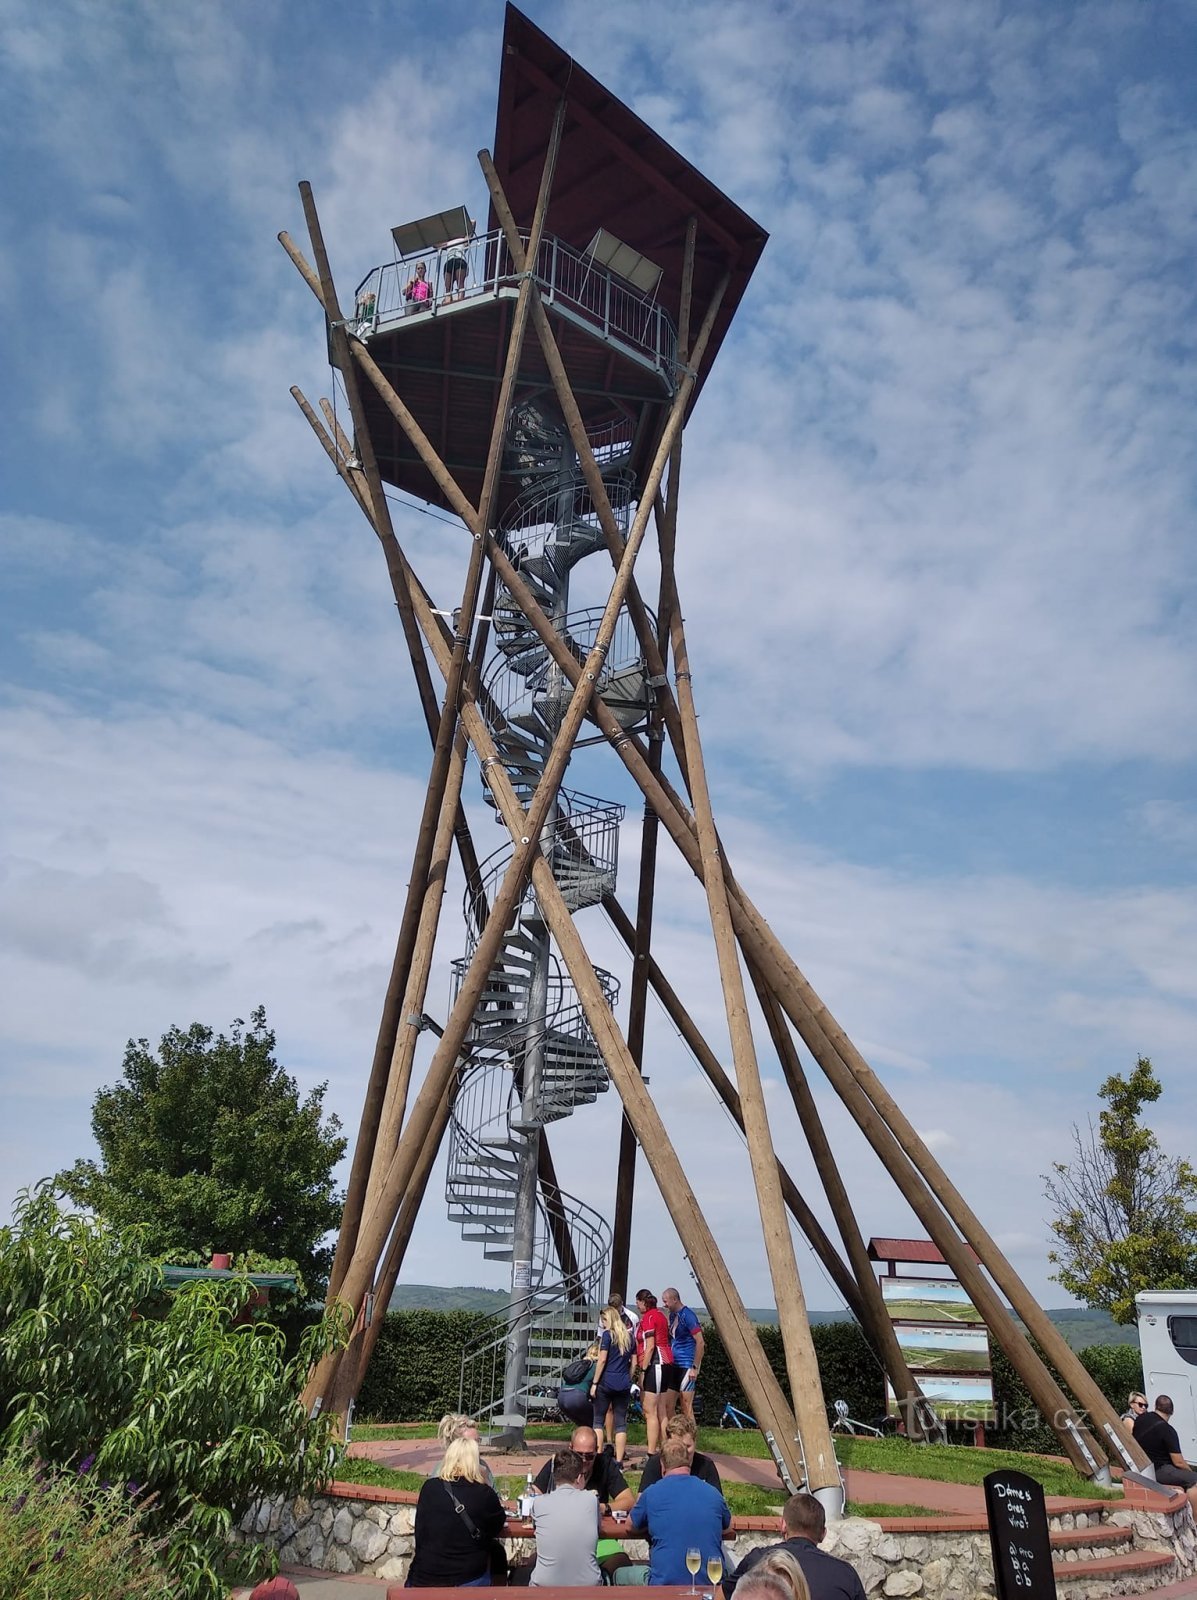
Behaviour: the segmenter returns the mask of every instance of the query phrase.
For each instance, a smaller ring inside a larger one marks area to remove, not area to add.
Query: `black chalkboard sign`
[[[998,1471],[988,1474],[983,1480],[997,1595],[999,1600],[1055,1600],[1056,1590],[1044,1493],[1038,1481],[1018,1471]]]

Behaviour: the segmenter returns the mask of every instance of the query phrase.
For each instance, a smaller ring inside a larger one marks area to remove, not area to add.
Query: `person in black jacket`
[[[733,1582],[724,1581],[723,1590],[727,1600],[754,1568],[776,1550],[784,1550],[793,1555],[808,1583],[812,1600],[865,1600],[864,1588],[856,1571],[849,1563],[818,1548],[826,1532],[825,1512],[821,1503],[808,1493],[797,1493],[785,1501],[781,1522],[783,1542],[749,1551],[738,1565]]]
[[[1157,1483],[1185,1489],[1191,1506],[1197,1514],[1197,1473],[1181,1454],[1179,1437],[1171,1421],[1175,1406],[1169,1396],[1162,1394],[1156,1397],[1153,1411],[1140,1411],[1133,1425],[1133,1437],[1140,1445],[1153,1465]]]
[[[414,1552],[405,1587],[447,1587],[488,1585],[491,1581],[490,1545],[501,1535],[507,1515],[495,1490],[486,1482],[476,1439],[460,1438],[449,1442],[438,1477],[426,1479],[418,1495],[415,1520]]]
[[[690,1453],[690,1473],[722,1493],[721,1476],[712,1458],[696,1450],[696,1430],[694,1422],[688,1415],[678,1412],[666,1423],[665,1438],[680,1438],[686,1440]],[[660,1453],[648,1456],[643,1470],[640,1485],[640,1493],[661,1478]]]

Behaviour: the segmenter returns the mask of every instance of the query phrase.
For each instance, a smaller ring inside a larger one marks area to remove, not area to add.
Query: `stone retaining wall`
[[[359,1573],[394,1582],[405,1578],[413,1550],[416,1495],[405,1491],[335,1483],[325,1494],[306,1499],[264,1501],[253,1507],[241,1524],[240,1536],[277,1548],[281,1562],[342,1574]],[[956,1526],[944,1528],[944,1519],[930,1519],[929,1527],[910,1526],[914,1519],[895,1519],[893,1527],[862,1519],[846,1519],[830,1526],[822,1548],[851,1562],[871,1600],[991,1600],[995,1593],[987,1530],[977,1520],[964,1518]],[[1071,1549],[1056,1558],[1076,1565],[1075,1580],[1070,1570],[1066,1600],[1105,1600],[1106,1596],[1136,1594],[1197,1573],[1197,1535],[1187,1503],[1174,1513],[1141,1511],[1114,1500],[1107,1511],[1070,1513],[1050,1519],[1053,1531],[1120,1527],[1133,1536],[1134,1550],[1170,1555],[1173,1563],[1150,1572],[1104,1571],[1098,1550]],[[778,1540],[773,1519],[736,1519],[756,1525],[736,1538],[732,1547],[738,1559],[749,1550]],[[504,1541],[512,1562],[534,1557],[534,1539]],[[645,1542],[630,1537],[624,1545],[633,1560],[648,1560]]]

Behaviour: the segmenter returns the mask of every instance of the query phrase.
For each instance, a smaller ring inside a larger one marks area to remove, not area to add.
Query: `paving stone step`
[[[1161,1577],[1175,1566],[1173,1555],[1161,1552],[1129,1550],[1101,1556],[1090,1560],[1064,1561],[1053,1562],[1053,1573],[1057,1583],[1092,1582],[1102,1579],[1120,1582],[1135,1578],[1145,1578],[1157,1573]]]
[[[1128,1548],[1133,1542],[1133,1531],[1130,1527],[1106,1524],[1095,1528],[1059,1530],[1050,1534],[1050,1544],[1053,1551],[1061,1552],[1076,1551],[1083,1560],[1087,1551],[1108,1550],[1117,1547]]]

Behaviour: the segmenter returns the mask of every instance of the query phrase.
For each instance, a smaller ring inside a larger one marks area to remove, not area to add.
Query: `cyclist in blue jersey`
[[[698,1318],[692,1310],[683,1304],[678,1289],[671,1287],[663,1291],[662,1302],[668,1322],[673,1361],[678,1375],[677,1391],[667,1395],[668,1412],[671,1416],[680,1397],[680,1410],[693,1421],[694,1415],[694,1396],[697,1379],[705,1352],[704,1338]]]

